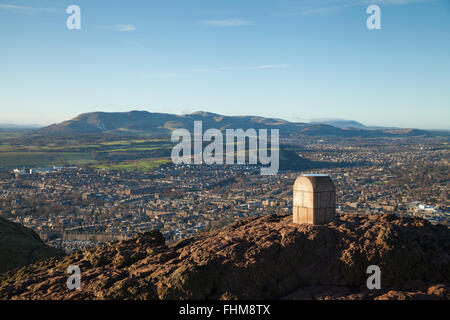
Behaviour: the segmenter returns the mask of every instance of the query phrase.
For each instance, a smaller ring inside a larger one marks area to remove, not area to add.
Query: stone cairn
[[[328,175],[316,174],[305,174],[298,177],[295,182],[293,192],[293,222],[299,224],[312,224],[314,225],[327,224],[336,220],[336,195],[335,186],[332,180]]]

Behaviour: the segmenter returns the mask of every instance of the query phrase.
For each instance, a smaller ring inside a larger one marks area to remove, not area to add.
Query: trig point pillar
[[[328,175],[316,174],[306,174],[298,177],[294,183],[293,198],[293,222],[300,224],[306,223],[315,225],[326,224],[335,220],[336,205],[335,186],[332,180]]]

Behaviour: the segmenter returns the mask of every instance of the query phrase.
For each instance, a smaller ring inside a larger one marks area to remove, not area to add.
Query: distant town
[[[285,171],[273,176],[260,176],[258,166],[240,165],[178,165],[168,164],[145,172],[103,169],[85,166],[20,167],[13,169],[0,168],[0,215],[31,228],[47,243],[71,252],[112,240],[125,240],[139,233],[159,228],[169,243],[174,243],[203,231],[207,231],[233,222],[240,218],[264,215],[292,214],[292,184],[299,174],[309,172],[329,174],[335,183],[337,191],[337,213],[374,214],[385,213],[423,218],[434,224],[449,225],[450,211],[448,192],[449,147],[446,139],[436,138],[366,139],[302,138],[283,138],[282,144],[302,149],[300,156],[313,161],[326,161],[332,163],[348,163],[345,167],[339,166],[301,172]]]

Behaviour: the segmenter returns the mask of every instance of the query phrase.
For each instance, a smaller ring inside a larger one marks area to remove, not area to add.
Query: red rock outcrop
[[[167,247],[161,234],[157,231],[142,234],[131,240],[116,242],[76,253],[61,259],[53,259],[31,265],[16,271],[0,275],[0,298],[5,299],[449,299],[450,259],[450,231],[444,226],[433,226],[423,219],[398,218],[394,215],[370,216],[365,217],[346,215],[327,225],[320,226],[292,224],[292,216],[269,216],[242,220],[224,228],[190,238],[171,247]],[[69,265],[77,265],[82,269],[81,290],[70,291],[66,286],[67,275],[66,270]],[[381,290],[368,290],[366,286],[368,265],[378,265],[381,269]]]

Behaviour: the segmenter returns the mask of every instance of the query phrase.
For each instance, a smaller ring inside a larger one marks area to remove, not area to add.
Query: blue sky
[[[160,0],[135,1],[101,0],[0,0],[0,122],[48,124],[65,120],[85,112],[143,110],[181,114],[200,110],[229,115],[259,115],[299,121],[321,118],[353,119],[371,125],[450,129],[450,1],[446,0]],[[373,2],[381,7],[381,30],[368,30],[366,26],[366,8]],[[81,30],[67,30],[66,25],[66,9],[71,3],[81,7]]]

